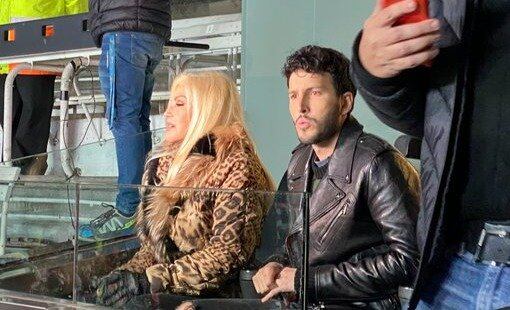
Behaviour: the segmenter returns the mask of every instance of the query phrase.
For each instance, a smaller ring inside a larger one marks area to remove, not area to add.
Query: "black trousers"
[[[15,80],[13,92],[13,116],[12,159],[24,157],[46,152],[50,129],[51,114],[54,102],[55,76],[49,75],[18,75]],[[0,119],[3,128],[4,108],[4,90],[5,80],[7,75],[3,74],[0,77]]]

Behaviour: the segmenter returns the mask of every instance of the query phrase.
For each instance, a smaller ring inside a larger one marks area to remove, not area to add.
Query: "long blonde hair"
[[[165,182],[167,184],[176,177],[193,148],[200,139],[210,133],[216,128],[220,126],[229,126],[237,123],[246,128],[244,120],[243,111],[240,101],[240,97],[234,82],[230,77],[222,73],[213,71],[204,71],[200,72],[185,72],[177,76],[174,80],[171,87],[171,92],[180,86],[183,88],[189,104],[191,104],[192,112],[191,120],[186,134],[182,142],[174,154]]]

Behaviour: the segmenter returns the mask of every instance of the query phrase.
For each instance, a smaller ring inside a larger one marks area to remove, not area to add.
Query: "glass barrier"
[[[253,275],[269,262],[274,261],[303,270],[302,249],[302,238],[288,238],[289,235],[299,235],[303,226],[300,207],[306,200],[305,194],[294,193],[156,187],[124,186],[91,183],[17,182],[0,184],[5,193],[2,201],[7,210],[6,223],[5,254],[0,257],[0,289],[70,300],[89,304],[104,305],[109,293],[105,289],[107,281],[115,280],[121,269],[122,279],[136,282],[136,294],[132,292],[125,306],[131,309],[161,308],[167,309],[184,300],[193,300],[204,309],[240,309],[277,309],[288,303],[293,307],[301,307],[299,295],[289,294],[262,304],[252,282]],[[144,215],[137,218],[144,243],[136,236],[134,227],[124,222],[120,224],[132,229],[109,234],[94,225],[94,236],[83,237],[79,228],[102,219],[112,230],[118,222],[112,219],[115,197],[119,190],[134,190],[142,193]],[[159,293],[150,294],[146,274],[150,274],[154,283],[163,282]],[[296,257],[287,257],[288,247],[292,247]],[[207,292],[204,296],[195,296],[198,291]],[[121,287],[132,288],[126,284]]]
[[[20,167],[22,176],[23,175],[32,177],[34,181],[41,181],[40,175],[46,174],[45,180],[52,182],[65,180],[70,177],[75,178],[79,176],[91,178],[96,182],[103,182],[115,183],[118,174],[116,153],[117,141],[112,138],[94,142],[81,144],[77,141],[68,144],[68,148],[52,150],[50,152],[16,159],[3,163],[3,165]],[[153,146],[157,146],[162,140],[164,128],[160,128],[152,131],[130,136],[123,137],[120,141],[120,145],[133,145],[133,142],[139,140],[150,139]]]
[[[72,287],[73,271],[72,264],[75,231],[73,220],[77,214],[75,211],[77,186],[73,184],[29,183],[21,184],[0,184],[0,188],[2,192],[2,211],[0,229],[0,288],[40,295],[62,298],[72,298],[72,291],[64,291],[62,287]]]
[[[17,309],[21,310],[40,309],[69,309],[67,310],[76,309],[102,309],[96,305],[74,302],[69,300],[46,297],[38,295],[18,292],[0,289],[0,309]]]

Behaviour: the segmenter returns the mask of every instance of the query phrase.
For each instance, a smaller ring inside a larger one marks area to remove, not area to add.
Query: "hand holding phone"
[[[436,43],[441,39],[441,24],[439,20],[428,18],[428,0],[379,0],[372,15],[365,21],[358,49],[358,54],[361,65],[372,75],[381,78],[390,78],[398,75],[404,71],[421,65],[430,66],[432,60],[440,53]]]
[[[394,25],[399,25],[415,23],[423,21],[429,19],[428,10],[428,0],[415,0],[417,7],[415,11],[411,13],[405,15],[399,18]],[[382,0],[382,8],[384,8],[404,0]]]
[[[428,0],[416,0],[417,7],[415,11],[411,13],[402,16],[398,19],[394,25],[399,26],[397,25],[410,24],[417,23],[429,19],[428,12]],[[383,0],[383,8],[403,0]],[[432,61],[426,61],[423,65],[427,67],[432,67]]]

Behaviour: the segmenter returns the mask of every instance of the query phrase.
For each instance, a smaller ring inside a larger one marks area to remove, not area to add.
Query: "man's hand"
[[[280,272],[278,277],[277,277],[275,282],[276,286],[260,300],[264,303],[268,301],[278,294],[283,293],[295,293],[295,288],[294,286],[297,269],[293,268],[285,267]]]
[[[270,262],[260,269],[258,271],[252,279],[256,290],[258,294],[264,294],[275,287],[276,285],[275,281],[279,274],[282,269],[284,269],[283,265],[275,262]]]
[[[401,1],[382,9],[382,0],[378,0],[375,10],[365,23],[359,47],[359,58],[361,63],[366,70],[373,75],[380,78],[388,78],[396,76],[404,70],[419,66],[428,62],[435,58],[439,54],[439,49],[433,45],[437,43],[440,37],[439,31],[440,27],[440,22],[435,19],[429,19],[417,23],[394,26],[395,22],[402,16],[417,10],[417,3],[413,0],[409,0]]]

